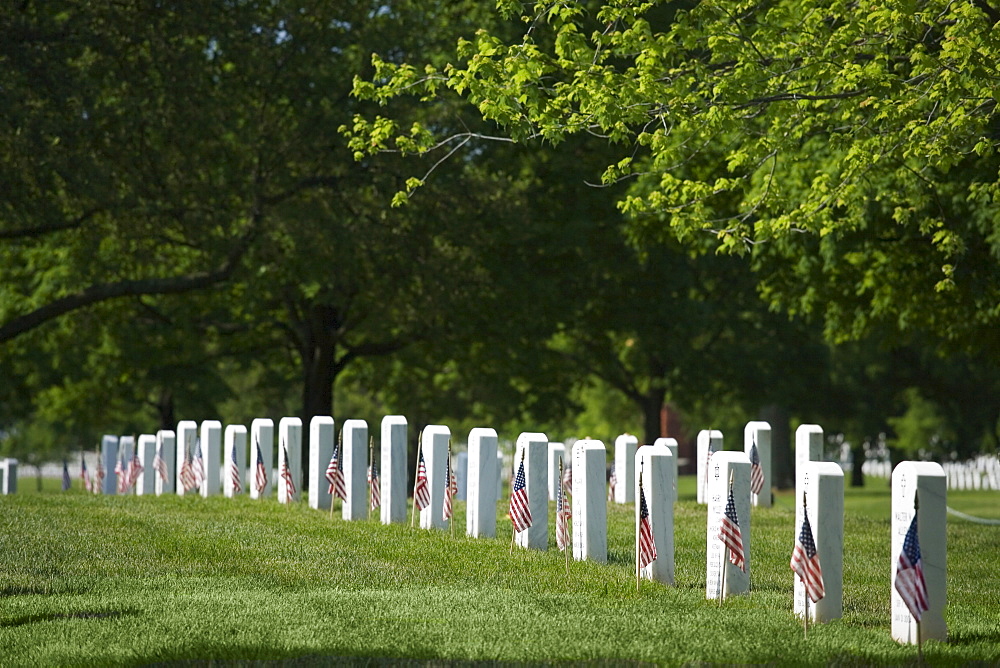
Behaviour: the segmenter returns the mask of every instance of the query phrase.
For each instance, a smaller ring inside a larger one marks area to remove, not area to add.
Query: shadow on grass
[[[82,611],[62,613],[47,613],[31,615],[0,621],[0,628],[7,628],[18,627],[38,622],[44,622],[65,619],[112,619],[140,615],[142,611],[131,609],[125,610],[91,611]]]

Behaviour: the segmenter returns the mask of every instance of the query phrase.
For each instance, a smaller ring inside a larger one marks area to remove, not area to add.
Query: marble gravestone
[[[392,415],[384,417],[381,423],[381,432],[379,462],[380,486],[381,497],[380,516],[382,524],[407,523],[408,486],[407,421],[404,416]]]
[[[630,503],[634,502],[635,472],[635,454],[638,448],[638,437],[626,433],[618,436],[615,441],[614,462],[615,466],[616,484],[614,495],[614,502],[619,504]]]
[[[710,459],[713,454],[723,449],[723,436],[721,431],[715,430],[700,430],[697,436],[696,451],[697,498],[697,503],[702,504],[707,503],[707,493]]]
[[[118,457],[118,437],[114,435],[105,435],[102,437],[100,457],[105,477],[104,477],[100,492],[103,494],[108,494],[113,495],[117,493],[117,477],[114,471],[116,462]]]
[[[560,459],[566,462],[566,449],[563,443],[553,443],[548,443],[547,473],[548,499],[555,502],[559,481],[559,476],[558,463]]]
[[[206,498],[220,493],[222,478],[221,462],[222,458],[222,426],[219,420],[204,420],[201,425],[201,434],[200,438],[204,469],[204,476],[199,490],[202,497]]]
[[[712,454],[708,478],[707,499],[708,503],[707,530],[706,599],[712,600],[749,592],[751,567],[750,478],[750,461],[745,453],[736,451],[719,451]],[[729,560],[730,551],[719,537],[722,520],[728,500],[730,478],[732,474],[734,503],[741,535],[745,565],[745,572]]]
[[[640,514],[639,489],[640,481],[646,502],[649,521],[657,554],[657,558],[639,571],[643,578],[674,585],[674,505],[676,494],[676,457],[670,446],[659,441],[674,439],[657,439],[656,444],[639,447],[635,457],[636,478],[635,495],[636,545],[639,539],[639,520]]]
[[[343,445],[341,453],[346,495],[342,508],[342,519],[347,520],[361,520],[368,517],[369,505],[367,479],[368,455],[368,427],[366,421],[359,419],[349,419],[343,423],[341,435]]]
[[[548,546],[548,455],[549,451],[548,438],[544,433],[532,433],[526,432],[519,435],[516,444],[514,463],[515,468],[524,461],[525,483],[528,500],[528,506],[532,520],[531,526],[515,535],[515,541],[518,546],[531,549],[546,550]]]
[[[284,417],[279,420],[278,455],[278,471],[275,482],[277,486],[277,499],[279,503],[286,503],[293,502],[301,498],[302,490],[302,423],[299,417]],[[286,464],[292,480],[291,488],[282,476],[282,472]]]
[[[164,461],[165,479],[157,472],[154,477],[155,481],[155,492],[157,496],[175,491],[176,469],[176,436],[173,430],[159,430],[156,436],[156,451]]]
[[[673,499],[676,503],[677,497],[676,489],[679,473],[679,443],[673,438],[660,437],[654,441],[653,446],[658,447],[666,447],[671,452],[672,458],[673,471],[671,476],[672,484]]]
[[[606,449],[602,441],[591,439],[583,439],[575,442],[572,449],[572,530],[573,556],[575,560],[590,560],[606,564],[608,558],[607,535]]]
[[[457,490],[455,499],[465,501],[467,497],[468,461],[468,451],[460,451],[455,456],[455,477]]]
[[[744,450],[749,459],[752,447],[756,445],[763,477],[763,486],[759,495],[751,493],[751,502],[753,506],[772,507],[772,498],[771,489],[772,485],[771,462],[771,428],[768,422],[760,421],[752,421],[745,424],[744,435]]]
[[[184,461],[193,457],[197,435],[198,426],[196,422],[189,420],[184,420],[177,423],[176,451],[175,460],[176,465],[175,476],[175,490],[178,496],[182,496],[187,493],[181,480],[181,472]]]
[[[811,424],[802,424],[795,431],[795,475],[796,497],[796,509],[800,509],[802,505],[802,478],[809,462],[822,461],[823,451],[823,430],[819,425]]]
[[[251,426],[248,474],[248,486],[250,498],[256,499],[270,496],[274,487],[273,451],[274,445],[274,429],[273,420],[266,418],[257,418],[252,421]],[[265,485],[262,489],[258,489],[256,482],[258,460],[262,462],[266,477]]]
[[[921,640],[947,640],[947,627],[944,615],[947,599],[946,577],[947,569],[946,529],[947,517],[947,492],[946,477],[940,464],[933,462],[904,461],[899,463],[892,472],[891,541],[891,564],[889,584],[891,595],[891,632],[893,640],[906,644],[917,644],[917,624],[894,586],[900,554],[918,502],[917,513],[917,527],[922,569],[926,585],[928,609],[922,613],[919,628]],[[996,584],[983,582],[983,586]]]
[[[250,483],[247,473],[246,453],[247,435],[247,428],[243,425],[227,425],[224,432],[223,459],[223,493],[227,498],[231,498],[238,494],[246,493]],[[234,466],[239,478],[239,490],[237,490],[233,473]]]
[[[143,434],[138,437],[137,454],[142,470],[137,479],[135,485],[137,495],[152,495],[155,491],[155,482],[156,473],[153,465],[156,449],[156,436],[152,434]]]
[[[450,429],[446,426],[440,425],[427,425],[422,432],[422,450],[425,462],[428,489],[430,496],[430,504],[419,512],[419,523],[421,528],[428,529],[448,529],[448,523],[443,516],[446,464],[448,453],[448,444],[451,437]]]
[[[809,601],[809,620],[815,622],[825,622],[842,617],[843,609],[843,555],[844,533],[844,479],[843,470],[838,463],[830,462],[809,462],[804,465],[802,482],[806,500],[806,506],[822,572],[825,595],[817,602]],[[806,610],[805,588],[798,575],[793,572],[794,611],[797,616],[804,617]],[[797,509],[793,540],[797,540],[803,521],[803,509],[801,505]]]
[[[470,433],[468,441],[467,475],[467,499],[466,530],[467,536],[492,538],[496,536],[497,496],[496,497],[497,433],[491,428],[473,428]]]
[[[308,461],[308,504],[310,508],[329,510],[332,499],[332,495],[329,490],[329,484],[325,474],[332,457],[335,444],[335,422],[332,416],[314,416],[310,422],[309,456]]]
[[[0,495],[10,495],[17,493],[18,469],[18,460],[14,458],[7,458],[0,460]]]

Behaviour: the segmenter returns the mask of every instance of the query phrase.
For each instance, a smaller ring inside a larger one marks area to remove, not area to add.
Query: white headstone
[[[308,463],[308,504],[311,509],[330,509],[332,498],[329,488],[329,483],[325,476],[326,471],[332,457],[335,441],[335,423],[332,416],[314,416],[310,422],[309,458]]]
[[[398,523],[407,523],[408,486],[407,422],[405,417],[397,415],[384,416],[381,425],[380,458],[381,521],[383,524]]]
[[[17,493],[18,470],[18,460],[14,458],[7,458],[0,461],[0,468],[3,474],[0,480],[0,494],[5,495]]]
[[[768,422],[760,421],[752,421],[745,424],[744,435],[744,450],[749,459],[752,447],[756,445],[759,460],[763,476],[763,485],[759,495],[751,493],[751,502],[753,506],[772,507],[772,500],[771,489],[772,485],[771,462],[771,428]]]
[[[842,468],[835,462],[811,462],[804,465],[803,486],[807,502],[806,506],[823,578],[825,594],[818,602],[809,601],[809,619],[815,622],[825,622],[842,617],[843,607],[844,489],[844,476]],[[805,588],[799,577],[792,572],[794,583],[794,610],[796,615],[803,617],[806,611]],[[801,504],[796,510],[793,544],[798,538],[803,523],[803,510]]]
[[[575,442],[572,449],[572,515],[573,555],[575,560],[590,560],[606,564],[608,558],[607,537],[606,464],[606,448],[600,440],[583,439]]]
[[[302,423],[299,417],[282,417],[279,422],[278,453],[278,471],[275,481],[277,488],[277,499],[280,504],[301,499],[302,491]],[[292,482],[291,487],[286,481],[282,474],[287,466]]]
[[[515,469],[523,460],[525,469],[525,482],[528,499],[528,505],[532,520],[532,525],[515,536],[516,544],[522,547],[539,550],[546,550],[548,546],[548,455],[549,449],[547,436],[542,433],[525,433],[519,434],[516,444],[514,465]]]
[[[156,451],[154,458],[158,452],[164,462],[165,480],[158,471],[155,475],[155,492],[157,496],[167,493],[173,493],[175,489],[176,471],[175,467],[176,449],[176,436],[173,430],[159,430],[156,436]]]
[[[100,458],[104,473],[101,493],[113,495],[117,493],[117,477],[115,473],[115,467],[118,455],[118,437],[114,435],[105,435],[102,437]]]
[[[175,463],[176,467],[175,474],[175,490],[178,496],[183,496],[186,492],[181,477],[181,472],[184,461],[191,458],[194,452],[197,436],[198,426],[196,422],[189,420],[178,421],[177,428],[176,448]]]
[[[156,436],[152,434],[143,434],[139,436],[137,453],[140,463],[143,468],[136,482],[136,495],[152,495],[156,491],[154,490],[156,473],[153,467],[153,460],[155,456]]]
[[[368,427],[366,421],[358,419],[351,419],[343,422],[341,435],[343,443],[342,456],[343,460],[342,465],[345,483],[346,498],[342,507],[342,519],[347,520],[361,520],[368,516],[369,505],[367,476],[368,458]]]
[[[900,553],[914,514],[915,498],[918,503],[917,529],[923,574],[926,584],[928,609],[923,612],[919,623],[921,640],[947,640],[947,627],[944,615],[947,599],[946,576],[947,569],[946,526],[947,517],[946,510],[947,495],[944,471],[938,463],[907,461],[898,463],[892,475],[891,564],[890,573],[891,609],[891,631],[893,639],[901,643],[917,644],[917,625],[894,585]]]
[[[638,448],[638,440],[636,436],[626,433],[618,436],[615,441],[614,462],[615,467],[616,483],[613,500],[618,504],[630,503],[634,502],[635,472],[635,454]]]
[[[655,446],[668,448],[672,456],[672,462],[673,470],[671,476],[673,486],[672,491],[673,499],[676,503],[677,497],[677,485],[679,473],[679,445],[675,438],[668,438],[662,437],[655,440],[653,444]]]
[[[712,600],[749,592],[751,568],[750,478],[750,460],[744,452],[732,451],[719,451],[712,454],[708,480],[708,486],[706,598]],[[745,571],[731,562],[729,549],[720,538],[720,530],[728,499],[731,475],[733,488],[734,504],[741,535],[745,565]],[[723,585],[723,567],[725,572]]]
[[[503,482],[504,473],[509,469],[505,464],[505,458],[503,452],[498,449],[497,456],[496,476],[495,479],[496,484],[495,495],[498,500],[502,498]],[[514,484],[511,479],[511,484]]]
[[[814,461],[822,461],[823,451],[823,430],[819,425],[811,424],[802,424],[795,431],[795,472],[796,494],[796,508],[800,509],[802,505],[802,478],[808,463]]]
[[[709,460],[714,453],[723,450],[723,436],[721,431],[715,430],[700,430],[697,436],[696,447],[696,473],[698,482],[697,491],[697,503],[702,504],[707,503],[707,493],[709,469]]]
[[[451,437],[450,429],[446,426],[440,425],[428,425],[423,429],[421,446],[425,463],[427,482],[430,498],[430,504],[420,511],[420,527],[426,529],[448,529],[448,524],[443,515],[446,464],[448,453],[448,444]]]
[[[238,494],[246,493],[248,489],[252,484],[252,471],[249,478],[246,460],[247,446],[247,428],[243,425],[231,425],[226,426],[224,434],[223,457],[223,493],[227,498],[231,498]],[[236,487],[236,478],[234,478],[234,469],[239,478],[239,491]]]
[[[496,494],[497,434],[492,428],[473,428],[470,433],[468,441],[468,458],[466,532],[469,537],[495,537],[496,533],[497,498]]]
[[[467,497],[468,465],[468,452],[462,451],[455,454],[455,474],[457,490],[456,495],[457,500],[465,501]]]
[[[222,454],[222,426],[219,420],[204,420],[201,425],[201,450],[203,458],[204,475],[200,490],[201,495],[206,498],[210,496],[219,494],[222,486],[221,466]]]
[[[661,441],[674,439],[657,439],[657,443],[651,446],[642,446],[637,451],[635,464],[637,473],[635,493],[636,541],[639,541],[639,519],[640,515],[639,484],[641,482],[654,542],[658,557],[640,571],[643,578],[674,585],[674,503],[676,496],[676,457],[669,446]]]
[[[253,419],[251,424],[250,445],[248,468],[248,486],[250,498],[255,499],[269,497],[274,486],[273,452],[274,444],[274,425],[271,419],[263,418]],[[264,488],[258,489],[257,485],[257,478],[258,462],[262,463],[266,478]]]
[[[548,444],[547,471],[548,499],[555,502],[559,483],[559,478],[558,463],[560,459],[566,462],[566,449],[563,443],[553,443]]]

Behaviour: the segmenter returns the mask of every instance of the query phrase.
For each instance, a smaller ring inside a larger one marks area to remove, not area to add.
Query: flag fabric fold
[[[190,491],[196,487],[195,480],[193,476],[190,442],[188,442],[184,449],[184,456],[180,471],[180,481],[185,492]]]
[[[191,473],[193,482],[192,489],[199,488],[203,484],[205,477],[204,461],[200,444],[200,438],[195,441],[195,449],[191,465]]]
[[[138,452],[137,451],[132,454],[128,469],[128,489],[132,488],[137,483],[139,476],[144,470],[144,468],[141,463],[138,456]]]
[[[794,547],[790,563],[791,570],[795,572],[803,583],[806,593],[813,602],[817,602],[825,596],[823,577],[819,557],[815,544],[807,512],[803,508],[803,522]]]
[[[443,508],[443,519],[447,521],[451,519],[453,515],[453,500],[457,492],[457,484],[451,468],[451,452],[449,447],[445,473],[445,486]]]
[[[380,487],[378,469],[373,459],[368,470],[368,481],[370,488],[370,509],[373,510],[380,507]]]
[[[335,498],[346,500],[346,488],[345,481],[340,461],[340,443],[334,449],[333,453],[325,473],[325,476],[328,482],[328,492]]]
[[[919,623],[923,612],[929,609],[928,597],[922,564],[918,533],[918,520],[915,512],[905,537],[903,546],[898,559],[894,582],[894,587],[903,600],[914,619]]]
[[[156,471],[163,482],[166,482],[168,477],[167,465],[163,455],[163,449],[164,445],[162,441],[161,442],[154,457],[153,466],[154,470]]]
[[[430,505],[430,493],[427,476],[424,456],[422,450],[419,457],[418,466],[413,495],[416,506],[418,510],[422,510]]]
[[[756,495],[759,495],[763,489],[764,481],[763,471],[756,442],[755,440],[752,444],[750,452],[751,474],[751,492]]]
[[[242,492],[242,478],[237,456],[237,446],[234,441],[230,454],[228,471],[231,483],[233,494],[237,494]]]
[[[528,498],[526,487],[524,469],[524,463],[522,458],[517,472],[511,494],[509,513],[516,533],[520,533],[528,528],[532,525],[532,521],[530,509],[528,505]]]
[[[742,538],[738,520],[732,488],[730,487],[727,503],[720,527],[719,537],[729,550],[729,561],[746,573],[746,568]]]
[[[568,501],[566,478],[565,473],[558,484],[557,490],[556,507],[556,542],[558,548],[561,552],[571,545],[570,528],[571,511]]]
[[[293,503],[296,492],[293,476],[289,466],[289,457],[286,445],[282,444],[283,457],[280,476],[284,482],[285,488],[285,503]]]
[[[261,495],[267,484],[267,471],[263,461],[262,455],[258,441],[255,445],[256,459],[254,484],[258,495]]]
[[[644,568],[657,558],[657,552],[653,535],[648,509],[642,484],[641,476],[640,475],[639,486],[639,520],[638,553],[639,569]]]

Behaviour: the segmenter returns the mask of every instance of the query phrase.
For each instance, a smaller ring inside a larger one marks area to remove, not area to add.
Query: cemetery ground
[[[792,575],[788,564],[794,539],[793,492],[779,493],[774,509],[755,509],[752,515],[752,593],[719,603],[705,600],[705,507],[694,503],[694,477],[682,477],[675,513],[676,587],[646,582],[637,594],[633,558],[634,506],[609,505],[609,563],[571,562],[567,578],[564,556],[555,549],[550,503],[550,551],[510,550],[510,521],[498,520],[498,539],[464,538],[464,503],[457,503],[456,535],[370,521],[347,522],[299,502],[291,507],[246,498],[120,497],[58,491],[57,480],[36,494],[32,483],[0,502],[0,665],[125,665],[170,662],[374,662],[405,658],[420,661],[588,661],[665,663],[916,664],[916,646],[900,646],[890,638],[890,491],[886,479],[868,479],[866,488],[845,490],[844,618],[810,628],[805,639],[801,621],[792,615]],[[925,642],[925,661],[932,666],[1000,662],[1000,528],[948,517],[948,643]],[[949,492],[948,505],[971,515],[1000,520],[1000,493],[992,491]],[[506,500],[497,506],[502,518]]]

